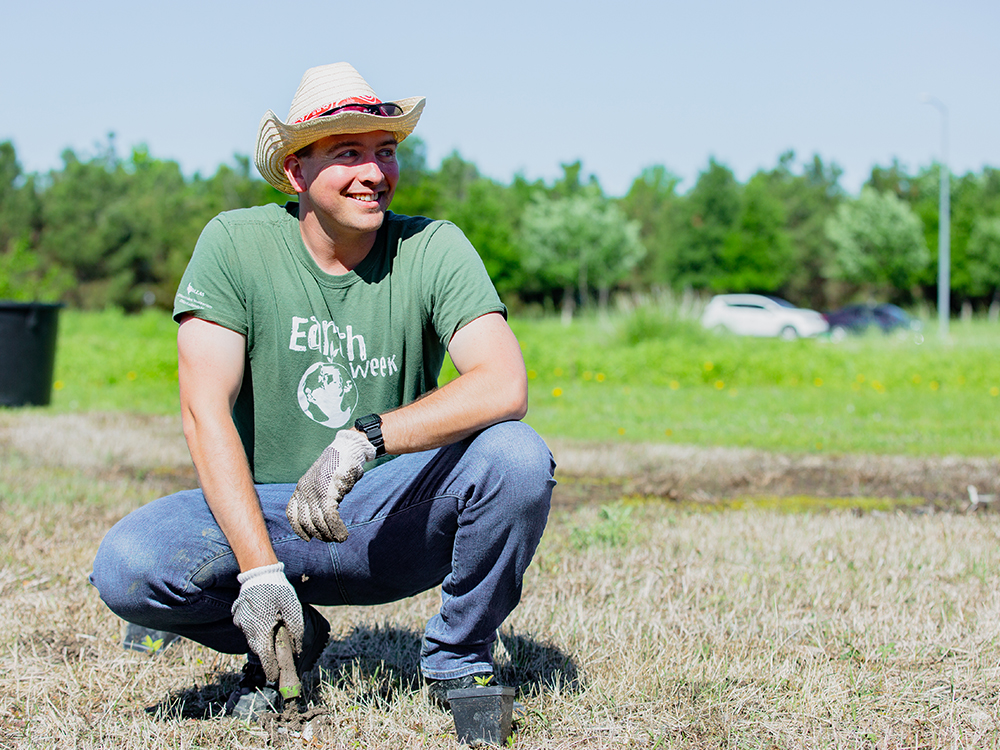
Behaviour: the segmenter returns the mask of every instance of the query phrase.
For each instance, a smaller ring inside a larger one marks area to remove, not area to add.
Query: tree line
[[[623,197],[607,197],[595,176],[585,176],[581,162],[562,165],[562,175],[551,183],[515,176],[507,185],[481,174],[475,165],[453,152],[435,169],[427,164],[425,143],[413,136],[400,145],[401,180],[392,207],[395,212],[454,220],[477,248],[503,299],[515,309],[531,306],[571,314],[576,306],[604,305],[615,290],[688,289],[703,293],[754,292],[780,296],[802,305],[825,310],[859,298],[907,304],[936,300],[940,167],[936,163],[911,172],[898,162],[874,168],[859,195],[849,195],[840,184],[841,169],[817,156],[800,164],[792,151],[781,156],[773,169],[759,171],[742,184],[728,167],[712,158],[688,191],[679,190],[681,179],[660,164],[645,168]],[[176,161],[154,159],[144,146],[120,157],[112,138],[89,159],[65,150],[61,168],[42,174],[22,172],[12,142],[0,142],[0,298],[57,300],[84,309],[114,305],[132,311],[148,306],[168,308],[201,229],[217,212],[289,199],[256,176],[247,157],[238,156],[209,176],[185,177]],[[980,172],[951,177],[951,300],[980,308],[1000,300],[1000,170],[987,166]]]

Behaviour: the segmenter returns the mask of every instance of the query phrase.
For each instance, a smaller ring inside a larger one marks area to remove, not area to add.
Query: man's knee
[[[211,561],[229,551],[217,526],[194,521],[198,514],[190,512],[192,493],[185,492],[158,500],[140,508],[123,518],[107,533],[96,554],[90,579],[109,608],[124,619],[145,625],[151,610],[163,610],[178,606],[188,600],[197,584],[193,584],[193,577],[197,571],[209,576],[215,571]]]
[[[94,561],[90,581],[97,589],[102,599],[113,612],[124,619],[132,621],[141,616],[144,602],[148,601],[150,586],[149,575],[155,571],[157,566],[147,558],[148,548],[133,532],[133,525],[127,517],[110,530],[101,543]]]
[[[555,465],[550,451],[542,439],[531,427],[518,420],[495,425],[480,433],[475,442],[477,448],[494,469],[495,479],[512,492],[507,493],[511,498],[528,506],[538,506],[547,513],[552,489],[555,483],[553,477]]]

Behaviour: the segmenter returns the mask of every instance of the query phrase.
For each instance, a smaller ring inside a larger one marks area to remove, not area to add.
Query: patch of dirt
[[[87,413],[49,414],[42,411],[0,411],[0,446],[7,446],[23,454],[51,465],[89,470],[131,470],[138,471],[177,470],[191,465],[178,416],[133,415],[117,413]]]
[[[282,713],[266,713],[261,718],[261,723],[269,735],[272,744],[277,747],[287,743],[296,744],[312,743],[319,736],[323,736],[327,728],[333,727],[335,722],[329,708],[321,706],[301,711],[295,702],[285,707]]]
[[[612,501],[627,493],[679,500],[698,500],[758,496],[784,496],[918,498],[947,506],[970,505],[970,484],[978,493],[983,507],[1000,494],[1000,458],[791,454],[773,453],[750,449],[663,444],[593,443],[558,439],[548,441],[558,464],[557,477],[563,480],[556,488],[553,500],[556,505]],[[30,457],[31,463],[87,471],[99,476],[127,475],[173,489],[195,486],[197,481],[182,433],[179,416],[130,415],[117,413],[51,414],[36,410],[23,411],[0,411],[0,452],[10,451]]]
[[[22,455],[34,466],[48,466],[82,471],[99,478],[126,477],[143,481],[162,489],[164,494],[185,488],[197,486],[197,479],[183,435],[179,416],[140,415],[115,413],[86,413],[52,414],[37,410],[0,410],[0,455],[10,452]]]
[[[609,485],[621,494],[648,495],[678,500],[705,500],[746,496],[784,496],[918,498],[944,505],[970,504],[970,485],[984,506],[1000,494],[1000,459],[976,457],[911,457],[907,456],[784,454],[749,449],[662,444],[607,444],[554,440],[549,442],[562,474],[583,479],[567,489],[571,493],[599,492],[600,485]]]

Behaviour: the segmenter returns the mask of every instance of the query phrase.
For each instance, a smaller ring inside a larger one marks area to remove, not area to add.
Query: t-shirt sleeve
[[[234,241],[225,223],[219,216],[208,223],[200,236],[190,261],[183,275],[174,300],[173,318],[178,321],[186,314],[192,314],[197,317],[223,326],[246,336],[248,332],[246,297],[239,260]]]
[[[422,283],[425,306],[441,344],[446,348],[457,331],[475,319],[489,313],[498,312],[506,317],[507,311],[500,299],[480,257],[473,246],[458,227],[449,222],[440,221],[433,223],[423,260]]]

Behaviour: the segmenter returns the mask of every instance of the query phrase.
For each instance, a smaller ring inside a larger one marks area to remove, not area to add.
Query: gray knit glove
[[[375,459],[376,450],[364,434],[355,430],[342,430],[300,480],[286,507],[286,514],[292,528],[298,536],[307,541],[314,537],[326,542],[344,542],[349,533],[339,514],[340,501],[363,475],[365,462]]]
[[[239,574],[240,592],[232,607],[233,621],[244,633],[251,649],[260,659],[268,681],[276,681],[279,676],[279,666],[274,644],[275,631],[280,621],[285,623],[291,638],[293,650],[297,653],[301,651],[304,634],[304,624],[302,608],[295,591],[285,576],[283,563],[279,563],[258,567]]]

